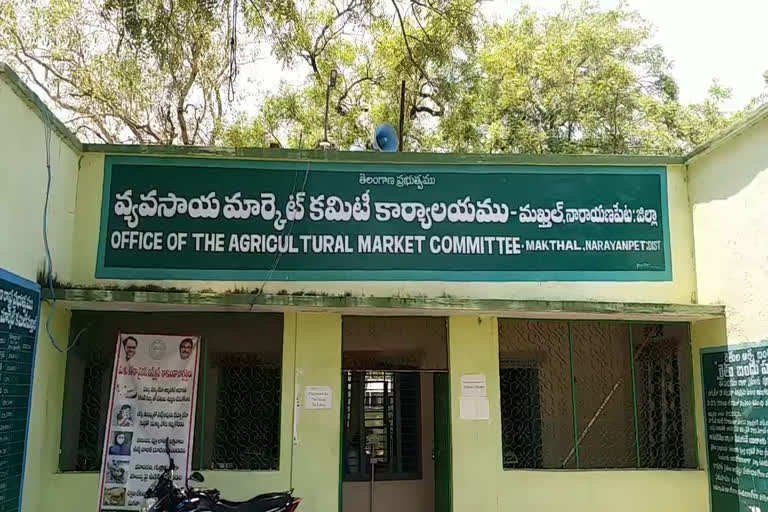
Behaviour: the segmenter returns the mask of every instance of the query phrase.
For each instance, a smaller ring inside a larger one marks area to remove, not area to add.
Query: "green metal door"
[[[452,507],[451,500],[451,445],[450,412],[450,381],[448,373],[434,373],[434,445],[435,512],[451,512]]]

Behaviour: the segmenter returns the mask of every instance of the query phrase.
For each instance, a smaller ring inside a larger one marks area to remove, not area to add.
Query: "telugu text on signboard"
[[[27,436],[33,372],[40,308],[40,289],[38,285],[0,269],[0,511],[14,512],[20,510]]]
[[[707,452],[712,510],[720,512],[743,512],[768,511],[768,344],[754,344],[703,350],[701,356],[707,443]]]
[[[533,168],[474,166],[386,166],[367,164],[337,164],[193,160],[171,161],[117,157],[107,160],[97,277],[247,279],[268,277],[272,279],[549,280],[667,280],[671,278],[665,168]]]

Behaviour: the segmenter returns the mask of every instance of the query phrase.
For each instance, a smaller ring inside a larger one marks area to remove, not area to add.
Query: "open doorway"
[[[396,510],[400,512],[450,512],[450,408],[445,319],[423,317],[345,317],[343,324],[343,386],[341,486],[341,510],[345,512],[382,512]]]

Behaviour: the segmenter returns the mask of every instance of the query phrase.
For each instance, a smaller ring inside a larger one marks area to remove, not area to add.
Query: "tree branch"
[[[197,44],[193,44],[192,51],[192,57],[190,61],[191,67],[189,76],[179,92],[179,96],[177,99],[177,105],[176,109],[177,117],[181,131],[182,141],[185,145],[190,145],[191,143],[189,136],[187,124],[184,114],[184,104],[187,96],[198,74],[198,62],[199,52]]]
[[[427,74],[419,63],[415,59],[410,45],[408,41],[408,34],[406,33],[405,24],[399,7],[396,0],[391,0],[392,4],[395,8],[404,42],[409,56],[410,60],[419,71],[421,75],[419,79],[423,78],[429,80],[429,78]]]
[[[356,87],[364,82],[369,81],[373,83],[378,83],[378,78],[366,75],[352,82],[347,86],[339,97],[337,101],[337,105],[336,109],[339,114],[344,115],[346,114],[342,111],[342,105],[343,101],[347,98],[352,90]]]
[[[78,135],[81,131],[85,130],[89,131],[94,135],[100,140],[105,143],[109,144],[114,143],[114,140],[105,138],[100,132],[85,124],[79,124],[75,129],[73,134]]]
[[[427,113],[433,116],[438,117],[443,116],[443,110],[436,110],[430,107],[422,105],[416,105],[411,108],[412,118],[418,113]]]

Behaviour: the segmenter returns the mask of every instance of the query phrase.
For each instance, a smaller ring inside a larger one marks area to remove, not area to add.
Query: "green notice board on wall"
[[[34,363],[38,329],[40,305],[40,289],[38,285],[0,268],[0,512],[16,512],[21,510],[22,491]]]
[[[589,281],[663,281],[672,279],[666,168],[618,166],[522,166],[449,163],[423,164],[151,158],[153,157],[106,157],[99,248],[96,277],[121,279],[288,280]]]
[[[707,453],[711,506],[712,512],[768,512],[768,342],[701,350],[701,360]]]

